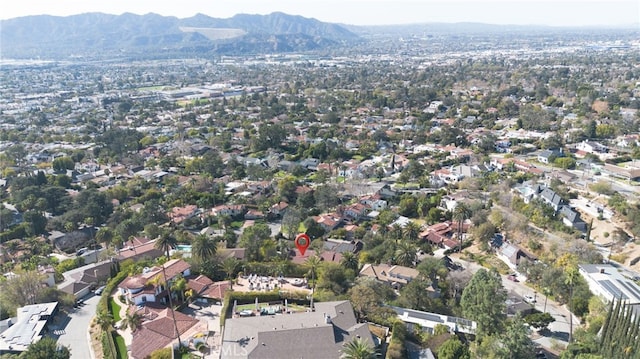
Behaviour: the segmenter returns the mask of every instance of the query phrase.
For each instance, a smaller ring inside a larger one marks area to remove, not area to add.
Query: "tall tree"
[[[395,254],[395,262],[399,265],[407,267],[413,267],[417,261],[417,250],[416,246],[411,243],[407,241],[403,241],[399,243],[399,244]]]
[[[420,225],[413,221],[409,221],[411,222],[407,223],[403,231],[406,239],[407,239],[414,242],[418,239],[420,232],[421,228]]]
[[[214,258],[216,254],[217,250],[217,244],[215,240],[204,234],[200,234],[195,237],[192,241],[191,255],[192,255],[194,259],[200,263],[204,263]]]
[[[350,269],[354,271],[354,273],[358,273],[359,266],[359,262],[358,258],[354,253],[350,252],[346,252],[342,254],[342,258],[340,262],[342,266],[346,268],[346,269]]]
[[[166,231],[161,234],[161,236],[156,240],[155,247],[156,248],[165,252],[167,260],[171,259],[170,258],[170,251],[177,243],[175,236],[170,231]]]
[[[459,243],[459,251],[463,250],[462,249],[462,239],[463,225],[465,220],[471,217],[471,210],[466,204],[462,202],[458,202],[452,213],[452,218],[457,222],[456,227],[457,225],[457,235]]]
[[[478,333],[485,335],[490,335],[497,332],[501,328],[506,317],[505,310],[505,302],[508,295],[503,287],[501,279],[498,273],[494,271],[490,272],[485,269],[480,269],[474,275],[469,283],[463,291],[460,304],[465,317],[478,323]]]
[[[529,336],[529,332],[528,328],[523,320],[520,316],[516,316],[506,327],[503,335],[501,335],[501,341],[507,353],[507,358],[531,358],[535,356],[535,346]]]

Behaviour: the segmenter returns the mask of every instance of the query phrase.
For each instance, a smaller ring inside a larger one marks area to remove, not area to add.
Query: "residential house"
[[[419,276],[419,272],[415,269],[407,267],[396,265],[382,264],[378,265],[372,264],[365,264],[359,273],[359,277],[365,277],[372,278],[389,285],[395,289],[398,290]],[[435,296],[436,290],[431,287],[426,289],[430,291],[429,295]]]
[[[563,155],[562,151],[553,149],[547,149],[540,152],[537,157],[538,161],[542,163],[548,164],[554,161],[555,158],[563,157]]]
[[[58,286],[58,289],[66,293],[73,295],[75,299],[79,299],[87,295],[94,288],[101,284],[105,283],[110,277],[114,269],[115,262],[103,262],[96,265],[92,264],[86,265],[78,269],[71,271],[65,281]]]
[[[439,325],[448,327],[450,333],[456,334],[459,333],[475,335],[477,328],[477,323],[470,320],[441,314],[419,311],[405,308],[390,306],[397,314],[399,319],[403,321],[406,324],[409,331],[413,333],[415,329],[421,330],[433,334],[435,327]]]
[[[348,220],[357,221],[365,217],[368,211],[367,210],[367,206],[361,203],[356,203],[349,206],[344,209],[343,214]]]
[[[270,212],[274,215],[279,217],[284,215],[288,207],[288,203],[282,201],[280,202],[275,204],[270,207]]]
[[[640,180],[640,168],[631,166],[625,167],[621,167],[613,164],[605,163],[603,168],[603,172],[613,177],[625,179],[625,180],[636,181]]]
[[[266,318],[261,316],[251,317],[242,317],[227,319],[224,324],[224,330],[220,352],[222,358],[290,358],[323,359],[341,358],[344,345],[358,337],[373,348],[376,344],[367,323],[358,323],[354,314],[350,301],[316,302],[314,310],[286,315],[277,315]]]
[[[580,214],[569,206],[566,205],[561,207],[559,213],[562,217],[562,221],[566,226],[574,228],[579,231],[583,233],[587,233],[587,224],[581,219]]]
[[[576,145],[576,149],[580,151],[583,151],[587,153],[596,154],[606,153],[608,152],[608,148],[600,143],[598,142],[586,140],[577,144]]]
[[[223,216],[236,217],[242,215],[246,210],[246,206],[241,204],[231,205],[233,204],[226,204],[217,206],[212,209],[212,215],[217,217],[218,216]]]
[[[636,317],[640,314],[640,287],[631,279],[627,278],[623,271],[610,264],[579,264],[579,273],[583,276],[587,283],[591,292],[608,302],[618,300],[622,300],[625,304],[630,304],[635,313]]]
[[[181,259],[174,259],[167,262],[162,265],[144,269],[142,274],[128,277],[122,282],[118,286],[120,294],[125,296],[127,302],[137,305],[141,305],[148,302],[153,302],[166,304],[168,301],[169,289],[173,281],[180,277],[186,277],[190,275],[190,264]]]
[[[560,196],[551,189],[545,187],[539,195],[539,199],[540,198],[547,204],[553,208],[555,212],[558,212],[563,205],[564,205],[564,201],[561,196]]]
[[[244,214],[244,218],[247,220],[254,220],[266,218],[263,212],[259,210],[254,209],[250,209]]]
[[[388,205],[388,202],[381,198],[383,197],[379,194],[372,194],[374,195],[369,195],[361,197],[359,200],[359,202],[365,205],[369,206],[370,209],[376,211],[380,211],[386,209]]]
[[[187,278],[187,287],[192,290],[198,296],[206,299],[218,301],[222,301],[226,292],[231,289],[231,281],[224,281],[214,282],[206,276],[202,275],[197,276],[191,276]]]
[[[0,353],[3,354],[7,353],[18,354],[26,351],[31,344],[40,341],[48,330],[49,321],[54,317],[58,309],[58,302],[50,302],[24,306],[17,309],[17,314],[16,321],[0,334]]]
[[[502,246],[499,249],[497,254],[498,258],[508,265],[511,269],[515,271],[521,259],[524,258],[533,261],[537,259],[535,256],[522,249],[520,246],[506,242],[503,242]]]
[[[327,233],[335,229],[340,225],[342,221],[342,217],[333,212],[328,214],[324,214],[317,216],[313,217],[316,221],[325,231]]]
[[[165,254],[163,250],[156,248],[156,240],[152,240],[146,237],[132,237],[131,239],[123,243],[123,248],[118,250],[115,258],[119,261],[122,261],[128,259],[138,260],[147,259],[155,259]]]
[[[172,222],[176,224],[179,224],[192,217],[198,214],[198,206],[194,205],[195,204],[191,204],[183,207],[173,207],[169,213],[167,214]]]
[[[140,328],[133,333],[131,348],[131,359],[143,359],[147,358],[155,351],[169,346],[177,342],[178,336],[183,341],[183,345],[188,346],[188,340],[198,335],[207,335],[207,329],[205,325],[193,317],[165,307],[150,305],[145,305],[138,311],[144,318]]]

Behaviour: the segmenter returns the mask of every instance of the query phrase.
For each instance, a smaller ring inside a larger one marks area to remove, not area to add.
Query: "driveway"
[[[69,347],[73,358],[89,359],[96,357],[90,347],[89,328],[91,320],[95,316],[97,307],[100,297],[91,293],[84,298],[85,304],[77,308],[73,308],[71,312],[56,319],[50,328],[54,337],[58,337],[58,343]]]

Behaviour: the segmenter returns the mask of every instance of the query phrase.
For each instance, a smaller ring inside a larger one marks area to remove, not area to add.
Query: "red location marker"
[[[296,236],[294,242],[301,254],[303,257],[305,252],[308,247],[309,247],[310,243],[310,237],[305,233],[301,233]]]

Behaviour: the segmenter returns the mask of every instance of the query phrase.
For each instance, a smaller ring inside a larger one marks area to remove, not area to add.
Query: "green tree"
[[[485,269],[479,269],[473,276],[471,280],[463,291],[460,304],[465,318],[478,322],[478,333],[485,335],[490,335],[499,331],[506,316],[505,311],[505,302],[508,295],[502,285],[502,281],[498,273],[494,271],[490,272]]]
[[[36,342],[29,345],[27,349],[20,357],[22,359],[66,359],[70,358],[70,350],[66,347],[58,344],[55,339],[48,337],[43,337],[42,339]]]
[[[209,261],[213,259],[216,254],[217,250],[217,244],[215,240],[203,234],[201,234],[192,239],[192,244],[191,253],[194,259],[200,263],[204,263]]]
[[[271,237],[271,230],[266,223],[259,223],[245,229],[240,238],[239,243],[241,247],[245,248],[246,252],[247,260],[252,261],[257,261],[262,259],[260,250],[264,241]]]
[[[184,302],[184,295],[185,291],[187,288],[187,280],[183,277],[180,274],[171,284],[171,291],[178,293],[182,302]]]
[[[527,315],[524,319],[526,323],[533,327],[537,330],[546,330],[549,325],[550,324],[555,321],[555,320],[551,314],[544,312],[546,313],[535,313]]]
[[[165,252],[167,260],[171,259],[170,258],[170,250],[176,246],[177,241],[174,235],[170,231],[166,231],[155,241],[155,248],[156,248]]]
[[[469,207],[465,203],[459,202],[454,209],[452,215],[452,219],[456,221],[457,231],[457,238],[459,242],[459,252],[462,248],[462,237],[463,225],[465,220],[471,217],[471,211]]]
[[[468,347],[463,344],[457,337],[452,337],[447,340],[438,348],[437,355],[438,359],[470,359],[470,353]]]
[[[314,289],[316,285],[316,279],[318,276],[318,270],[321,264],[321,258],[315,255],[314,256],[310,256],[305,262],[305,266],[308,267],[308,276],[311,277],[310,286],[311,284],[312,289]]]
[[[131,313],[128,309],[125,317],[121,320],[120,328],[124,330],[128,328],[132,330],[132,332],[136,332],[137,330],[141,328],[144,317],[140,313],[136,312]]]
[[[411,243],[407,241],[401,241],[398,245],[395,255],[395,262],[399,265],[407,267],[413,267],[417,261],[417,250],[416,246]]]
[[[226,276],[226,279],[232,281],[237,270],[240,264],[240,261],[234,257],[229,257],[225,259],[224,259],[221,264],[221,269],[225,272]]]
[[[415,222],[411,221],[405,225],[403,232],[404,231],[405,238],[411,241],[415,242],[418,240],[421,228],[420,225]]]
[[[340,262],[342,266],[353,271],[357,274],[359,267],[359,263],[357,255],[351,252],[346,252],[342,254],[342,258]]]
[[[340,358],[345,359],[371,359],[375,358],[375,353],[373,347],[367,342],[360,338],[355,338],[346,344],[342,350],[342,354]]]
[[[504,334],[501,338],[501,341],[507,353],[507,358],[532,358],[535,354],[535,347],[533,341],[530,339],[528,329],[524,322],[520,316],[516,316],[506,327]]]
[[[102,331],[106,332],[113,328],[114,323],[114,319],[112,315],[106,311],[102,310],[97,313],[96,318],[96,322],[101,329]]]
[[[67,170],[72,170],[75,168],[75,164],[73,160],[69,157],[63,156],[64,157],[59,157],[53,160],[52,165],[53,168],[55,172],[63,172]]]

